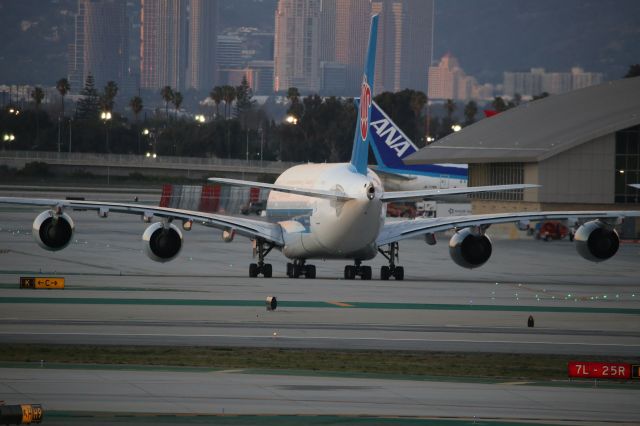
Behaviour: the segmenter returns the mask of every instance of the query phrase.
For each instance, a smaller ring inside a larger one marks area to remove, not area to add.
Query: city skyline
[[[105,80],[115,80],[124,92],[134,92],[138,87],[159,88],[162,81],[183,91],[193,87],[202,92],[209,91],[216,80],[216,67],[210,62],[220,41],[212,42],[211,25],[201,25],[210,32],[203,37],[197,35],[198,0],[170,0],[164,3],[172,6],[175,14],[186,16],[186,26],[183,18],[164,23],[163,37],[153,37],[149,11],[154,0],[131,0],[126,2],[115,0],[60,0],[55,2],[63,9],[73,3],[74,36],[65,52],[67,72],[56,77],[69,76],[74,93],[79,90],[90,68],[97,68],[92,73],[96,79],[96,86],[101,87]],[[438,57],[443,45],[443,37],[437,47],[438,33],[444,31],[440,22],[454,8],[449,4],[470,4],[462,0],[449,3],[436,0],[435,29],[423,24],[418,37],[393,35],[391,29],[404,19],[420,16],[419,23],[429,22],[429,14],[420,14],[419,8],[427,9],[430,2],[406,0],[326,0],[317,2],[320,8],[319,21],[312,35],[318,44],[317,59],[313,58],[311,92],[330,94],[355,95],[353,87],[357,85],[359,62],[358,36],[365,32],[359,29],[371,13],[359,12],[367,8],[390,9],[386,20],[381,18],[381,33],[389,22],[386,43],[394,47],[384,52],[379,44],[379,56],[390,58],[382,61],[392,71],[381,69],[375,90],[401,90],[406,87],[428,92],[426,84],[421,83],[412,87],[411,78],[399,72],[413,71],[419,80],[426,81],[432,55]],[[239,3],[256,5],[266,10],[274,6],[273,18],[263,17],[264,26],[240,34],[240,64],[230,67],[223,83],[236,80],[244,74],[252,83],[260,79],[263,95],[269,92],[267,82],[270,67],[268,55],[274,48],[275,31],[269,34],[269,20],[275,28],[275,12],[279,2],[272,0],[257,3],[246,0],[232,3],[220,0],[221,12],[207,15],[210,23],[221,17],[224,23],[216,32],[223,37],[242,28],[228,25],[230,9],[240,8]],[[584,70],[579,86],[622,76],[623,72],[615,74],[600,72],[598,66],[591,67],[583,65],[587,61],[573,60],[563,67],[523,56],[529,62],[524,66],[477,69],[477,63],[466,61],[463,51],[450,50],[463,63],[469,79],[465,84],[470,87],[490,83],[499,89],[504,84],[504,94],[512,95],[505,73],[527,74],[530,69],[545,68],[547,74],[555,74],[554,92],[567,87],[567,78],[577,79],[574,72],[570,78],[563,75],[573,68]],[[596,7],[590,0],[580,3],[569,1],[559,8],[560,13],[570,8],[577,17]],[[157,43],[156,49],[166,57],[154,66],[144,67],[155,59],[145,41]],[[485,8],[495,14],[498,5],[507,10],[513,10],[509,3],[494,0]],[[412,55],[402,55],[402,45],[417,38],[427,50],[415,44],[410,49]],[[21,25],[22,32],[28,33],[39,27],[37,21],[23,21]],[[146,1],[148,6],[146,36],[143,12],[135,12],[136,4],[143,5]],[[616,68],[623,70],[636,61],[631,58],[616,63],[612,57]],[[418,59],[426,60],[425,71],[421,71],[422,66],[407,65]],[[436,35],[433,51],[426,35],[434,31]],[[108,23],[110,38],[99,39],[94,35],[104,33]],[[48,83],[43,79],[32,81],[25,72],[24,83]],[[11,9],[6,1],[0,0],[0,10]],[[196,42],[209,40],[209,45],[204,47]],[[118,55],[104,55],[105,50],[111,50]],[[203,53],[209,53],[211,58],[202,60]],[[622,5],[630,9],[629,2],[620,1]],[[255,23],[255,18],[247,16],[245,20]],[[261,46],[256,47],[254,42],[261,38]],[[553,53],[555,46],[549,44],[548,51]],[[612,11],[612,16],[619,17],[621,12]],[[393,9],[400,6],[406,10],[399,12]],[[144,84],[153,76],[153,84]],[[489,41],[487,47],[500,43]],[[202,75],[209,79],[201,84]],[[461,15],[460,20],[468,19],[467,15]],[[210,6],[213,2],[199,0]],[[53,2],[41,2],[52,7]],[[5,79],[0,84],[13,82]]]

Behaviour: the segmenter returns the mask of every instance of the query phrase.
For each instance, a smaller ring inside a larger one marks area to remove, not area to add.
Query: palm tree
[[[475,115],[476,117],[478,111],[478,107],[475,101],[469,101],[465,106],[464,110],[465,122],[466,125],[469,125],[475,122]]]
[[[219,117],[219,104],[222,102],[223,98],[223,91],[221,86],[215,86],[212,90],[209,95],[214,102],[216,107],[216,117]]]
[[[223,94],[223,98],[225,102],[225,118],[230,118],[231,114],[231,106],[233,102],[236,98],[236,91],[235,87],[229,85],[225,85],[222,89]]]
[[[450,123],[452,122],[453,118],[453,114],[457,107],[456,103],[451,99],[447,99],[445,105],[444,103],[444,107],[447,113],[447,118]]]
[[[175,108],[176,120],[177,118],[178,111],[183,101],[183,96],[180,92],[176,91],[173,95],[173,99],[172,102]]]
[[[114,100],[118,92],[118,88],[117,84],[113,81],[108,81],[104,89],[104,99],[103,106],[106,111],[112,111],[114,106]]]
[[[69,81],[65,78],[60,78],[56,83],[56,88],[61,96],[61,107],[62,115],[64,118],[64,99],[66,95],[70,90],[71,89]]]
[[[39,145],[39,108],[45,96],[44,92],[40,86],[36,86],[32,92],[31,91],[31,96],[34,101],[36,109],[36,144]]]
[[[420,118],[422,110],[427,102],[427,97],[424,92],[418,91],[414,91],[411,96],[410,103],[412,109],[415,115],[416,121]]]
[[[143,99],[139,96],[135,96],[129,100],[129,105],[131,109],[134,114],[136,123],[136,129],[138,145],[138,154],[142,153],[141,152],[140,147],[140,132],[138,124],[138,118],[139,114],[143,109]]]
[[[65,78],[60,78],[56,83],[56,88],[61,96],[61,106],[62,120],[64,121],[65,114],[64,113],[64,99],[66,95],[70,90],[70,85],[69,81]],[[60,116],[58,116],[58,149],[60,152],[61,140],[61,129]]]
[[[167,118],[168,116],[168,105],[173,99],[174,93],[171,87],[169,86],[165,86],[161,89],[160,93],[165,103],[165,114]]]

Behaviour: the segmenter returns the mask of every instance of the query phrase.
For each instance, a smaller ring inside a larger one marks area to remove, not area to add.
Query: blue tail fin
[[[375,58],[376,54],[378,19],[378,15],[374,15],[371,20],[371,24],[369,41],[362,84],[359,109],[355,132],[352,154],[350,163],[358,173],[366,175],[367,173],[369,140],[371,136],[370,128],[369,124],[371,120],[372,88],[374,81]]]
[[[467,179],[467,165],[439,164],[424,164],[406,165],[403,159],[416,152],[418,148],[376,103],[372,101],[369,129],[371,144],[378,166],[377,170],[401,174],[436,176],[446,175],[459,179]]]

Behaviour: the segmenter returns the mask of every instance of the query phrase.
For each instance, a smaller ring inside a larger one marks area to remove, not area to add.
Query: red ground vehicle
[[[388,203],[387,206],[387,217],[394,217],[415,218],[417,214],[417,210],[414,203]]]
[[[537,224],[533,230],[533,233],[536,239],[542,239],[546,241],[562,239],[569,235],[570,240],[573,240],[573,235],[570,231],[569,228],[559,221],[545,221]]]

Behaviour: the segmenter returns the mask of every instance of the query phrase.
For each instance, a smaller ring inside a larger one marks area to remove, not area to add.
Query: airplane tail
[[[462,179],[467,179],[467,167],[462,165],[444,164],[419,164],[413,165],[405,164],[404,159],[419,149],[402,131],[382,109],[379,105],[372,101],[370,123],[370,137],[372,149],[378,165],[377,171],[395,174],[406,174],[432,176],[447,176]]]
[[[368,159],[368,149],[370,142],[371,134],[370,130],[372,97],[372,89],[374,81],[375,58],[376,54],[378,19],[378,15],[374,15],[371,20],[371,24],[368,49],[366,58],[362,84],[358,115],[356,126],[351,159],[350,163],[359,174],[367,175]]]

